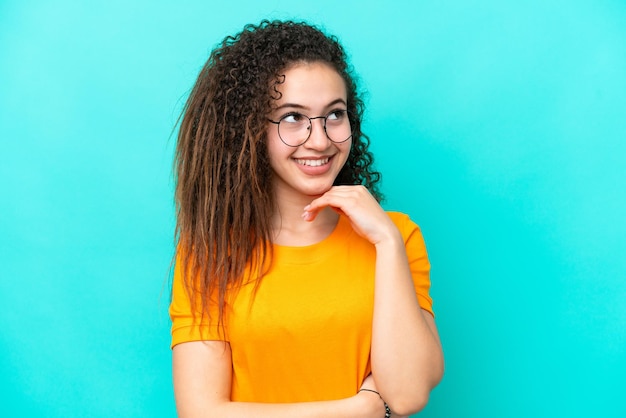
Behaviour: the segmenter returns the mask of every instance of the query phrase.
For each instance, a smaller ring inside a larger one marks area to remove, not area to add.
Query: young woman
[[[405,214],[386,212],[379,206],[378,173],[373,170],[367,139],[361,131],[362,103],[344,51],[338,41],[306,23],[265,21],[223,41],[206,63],[188,100],[180,128],[175,160],[178,245],[171,306],[174,386],[178,412],[181,417],[365,417],[406,416],[422,409],[443,373],[443,358],[429,295],[429,264],[420,230]]]

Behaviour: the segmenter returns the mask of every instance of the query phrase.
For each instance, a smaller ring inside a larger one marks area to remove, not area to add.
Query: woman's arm
[[[427,402],[430,392],[439,382],[443,374],[443,355],[436,327],[432,315],[419,307],[410,271],[402,238],[398,231],[398,237],[377,244],[376,274],[372,344],[372,372],[381,395],[395,412],[401,415],[409,415],[423,409]]]
[[[218,417],[223,418],[237,417],[306,418],[320,417],[337,418],[382,418],[384,414],[383,402],[367,392],[361,392],[352,397],[340,400],[284,404],[234,402],[230,400],[232,369],[230,345],[226,342],[218,341],[198,341],[179,344],[173,348],[173,373],[174,387],[178,416],[184,418]]]
[[[371,356],[373,377],[378,390],[393,412],[399,415],[409,415],[422,409],[427,403],[430,391],[437,385],[443,374],[443,354],[433,317],[419,307],[403,240],[397,227],[364,186],[335,186],[304,209],[304,220],[313,220],[324,207],[330,206],[343,212],[350,220],[354,230],[374,245],[376,250],[375,295]]]

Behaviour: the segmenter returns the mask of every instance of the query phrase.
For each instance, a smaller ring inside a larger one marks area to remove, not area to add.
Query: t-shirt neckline
[[[273,244],[274,258],[280,259],[281,263],[296,264],[302,264],[309,263],[320,260],[330,255],[334,254],[337,247],[345,246],[348,235],[353,232],[349,221],[345,215],[340,214],[336,225],[332,232],[324,239],[316,243],[303,246],[288,246]]]

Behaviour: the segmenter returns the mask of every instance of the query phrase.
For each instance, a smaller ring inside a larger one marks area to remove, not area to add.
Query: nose
[[[324,150],[328,148],[330,141],[326,133],[324,125],[325,119],[324,117],[316,117],[314,118],[310,118],[311,122],[310,130],[311,130],[309,138],[304,144],[305,147],[312,149],[320,150]]]

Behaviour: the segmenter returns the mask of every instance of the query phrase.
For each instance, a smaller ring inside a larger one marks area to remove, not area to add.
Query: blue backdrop
[[[15,417],[174,417],[170,367],[167,275],[172,251],[173,211],[171,161],[175,136],[170,136],[182,103],[211,48],[222,38],[263,17],[307,19],[338,35],[347,47],[367,93],[368,110],[365,130],[371,135],[379,169],[384,172],[385,207],[408,212],[422,227],[430,251],[435,308],[447,359],[446,375],[422,415],[426,417],[625,417],[626,326],[626,4],[619,0],[370,2],[229,1],[217,6],[208,1],[108,1],[104,2],[0,0],[0,378],[1,415]]]

